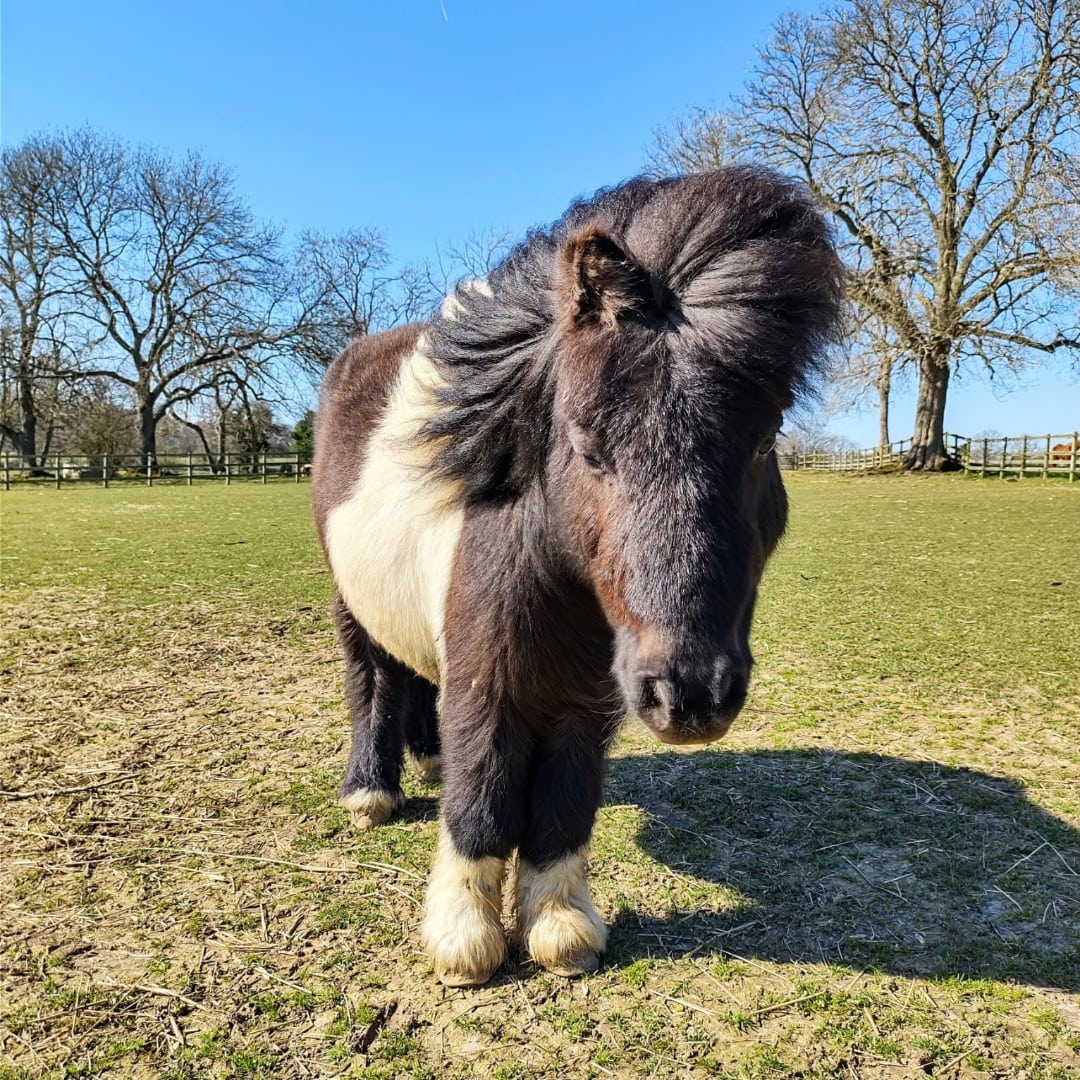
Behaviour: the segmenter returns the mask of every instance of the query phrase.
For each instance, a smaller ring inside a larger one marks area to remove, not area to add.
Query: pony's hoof
[[[433,964],[436,980],[449,987],[462,987],[479,986],[487,983],[504,961],[506,953],[505,937],[500,929],[485,927],[473,936],[459,933],[447,937],[438,942],[432,942],[429,935],[427,945]]]
[[[596,972],[599,968],[601,958],[599,953],[590,951],[584,951],[566,957],[559,962],[551,966],[545,965],[545,969],[558,976],[569,979]]]
[[[467,972],[455,970],[436,970],[436,978],[442,984],[451,988],[465,988],[483,985],[489,981],[497,968],[484,972]]]
[[[606,946],[607,929],[588,896],[584,856],[580,851],[541,870],[523,861],[519,867],[517,884],[519,921],[518,940],[524,952],[538,965],[559,976],[570,978],[596,971]]]
[[[403,793],[360,788],[342,797],[342,805],[348,810],[352,824],[359,830],[366,831],[388,820],[404,801]]]
[[[574,978],[597,971],[606,942],[604,928],[587,919],[575,920],[576,926],[541,924],[534,926],[526,941],[526,951],[533,961],[551,973],[566,978]]]
[[[494,856],[472,859],[459,855],[444,823],[430,878],[425,905],[422,939],[438,980],[446,986],[476,986],[487,982],[507,956],[507,941],[501,918],[502,885],[505,872],[505,860]]]
[[[470,912],[459,907],[456,912],[446,907],[440,908],[429,901],[428,912],[423,930],[424,945],[431,959],[436,979],[445,986],[458,987],[478,986],[487,982],[504,961],[507,953],[506,935],[500,922],[495,919],[493,913],[483,908]]]
[[[431,755],[429,756],[415,757],[413,760],[416,773],[421,780],[426,783],[433,783],[439,780],[441,768],[441,760],[439,755]]]

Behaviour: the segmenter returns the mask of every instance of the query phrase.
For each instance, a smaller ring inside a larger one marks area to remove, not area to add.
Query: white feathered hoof
[[[436,938],[432,927],[425,927],[425,944],[432,962],[436,979],[448,987],[462,987],[481,986],[488,982],[504,961],[507,952],[505,935],[501,927],[494,927],[487,923],[475,922],[457,925]]]
[[[520,941],[525,952],[539,965],[561,977],[571,978],[597,971],[606,945],[607,931],[588,894],[585,849],[540,870],[523,860],[519,866],[517,888]]]
[[[507,951],[506,937],[501,918],[501,900],[505,861],[498,858],[467,859],[458,854],[444,830],[433,865],[427,896],[422,936],[438,981],[450,987],[478,986],[487,982],[504,961]]]
[[[404,801],[404,793],[360,788],[341,798],[342,805],[348,810],[352,823],[357,830],[366,831],[388,820]]]

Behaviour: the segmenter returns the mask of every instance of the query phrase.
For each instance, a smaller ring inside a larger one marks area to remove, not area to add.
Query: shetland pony
[[[783,413],[819,367],[840,319],[841,269],[822,218],[799,187],[762,168],[736,167],[660,181],[639,178],[577,203],[552,227],[532,232],[485,281],[460,284],[435,318],[353,342],[328,369],[318,410],[313,495],[318,532],[335,581],[334,613],[345,658],[345,687],[354,733],[341,798],[360,828],[382,823],[402,802],[400,779],[405,746],[427,770],[441,756],[443,790],[440,838],[429,881],[422,934],[438,979],[451,986],[482,984],[499,968],[508,950],[501,917],[504,876],[516,851],[514,898],[521,946],[541,966],[566,977],[597,969],[606,929],[590,900],[586,876],[587,847],[601,795],[604,753],[626,713],[634,713],[665,743],[703,743],[722,736],[745,701],[752,659],[748,640],[759,578],[785,527],[787,507],[773,446]]]

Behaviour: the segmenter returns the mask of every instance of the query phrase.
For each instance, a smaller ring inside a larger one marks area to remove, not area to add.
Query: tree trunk
[[[944,418],[947,390],[950,374],[947,353],[944,357],[934,354],[920,359],[918,367],[918,381],[915,422],[911,447],[905,459],[905,468],[911,470],[941,471],[948,463],[944,440]]]
[[[155,401],[153,397],[148,397],[139,402],[140,451],[143,468],[156,464],[156,439],[157,417],[155,413]]]
[[[223,408],[219,408],[219,419],[217,435],[217,442],[218,446],[217,457],[219,467],[216,471],[225,472],[225,466],[227,450],[227,411]]]
[[[21,425],[18,442],[18,449],[26,468],[36,474],[40,465],[37,455],[37,416],[32,385],[25,367],[20,373],[19,397],[20,401]]]
[[[22,460],[23,466],[33,476],[45,475],[45,456],[49,445],[39,454],[37,444],[37,414],[32,389],[27,380],[20,379],[18,385],[18,396],[20,408],[20,426],[16,427],[10,424],[1,425],[4,437],[11,441],[14,451]]]
[[[889,412],[891,385],[892,363],[891,359],[883,358],[880,363],[876,384],[879,398],[879,445],[882,451],[887,453],[890,444],[889,431]]]
[[[28,417],[24,415],[22,426],[17,428],[9,425],[3,425],[3,436],[11,441],[15,453],[22,459],[23,467],[29,471],[30,475],[37,476],[44,475],[44,453],[38,454],[36,444],[36,416],[32,414]]]

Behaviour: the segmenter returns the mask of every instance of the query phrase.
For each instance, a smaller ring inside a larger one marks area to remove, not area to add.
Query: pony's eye
[[[591,471],[601,472],[606,470],[606,465],[599,438],[591,432],[576,424],[570,424],[569,429],[569,438],[574,451],[582,460]]]
[[[759,444],[757,453],[761,456],[765,456],[774,450],[779,432],[775,431],[764,438]]]

